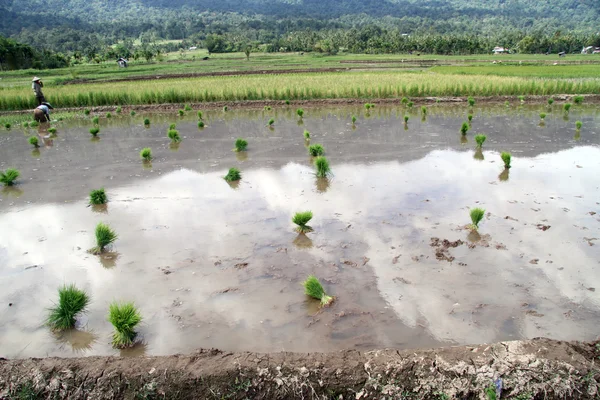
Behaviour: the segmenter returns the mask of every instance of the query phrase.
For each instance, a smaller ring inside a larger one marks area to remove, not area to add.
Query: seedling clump
[[[468,97],[468,102],[469,106],[473,107],[475,103],[475,99],[472,97]]]
[[[309,140],[311,136],[310,132],[308,130],[304,130],[304,138],[307,140]]]
[[[297,225],[296,231],[299,233],[307,233],[313,231],[312,227],[308,226],[307,223],[312,219],[313,215],[312,211],[305,211],[303,212],[297,212],[292,219],[292,222]]]
[[[327,295],[324,290],[319,280],[315,276],[311,275],[307,279],[303,284],[305,290],[305,294],[313,298],[320,300],[322,306],[327,306],[335,299],[332,297]]]
[[[563,109],[565,113],[569,113],[571,106],[572,106],[571,103],[566,103],[563,105]]]
[[[475,141],[476,141],[478,149],[479,148],[481,148],[487,137],[485,137],[487,136],[482,134],[478,134],[474,136]]]
[[[270,118],[268,122],[268,126],[270,127],[273,126],[274,122],[275,122],[274,118]]]
[[[543,113],[543,112],[539,114],[541,120],[544,120],[546,117],[546,113]]]
[[[92,248],[91,251],[94,254],[99,254],[104,252],[105,248],[111,244],[117,239],[117,235],[109,226],[101,222],[97,224],[95,231],[96,241],[96,247]]]
[[[427,108],[426,106],[422,106],[421,109],[422,113],[424,116],[427,115]]]
[[[248,150],[247,149],[248,143],[245,139],[241,138],[237,138],[235,142],[235,147],[234,151],[240,152]]]
[[[106,115],[106,118],[110,118],[108,119],[112,118],[112,116],[110,112],[109,111]]]
[[[95,116],[97,117],[93,117],[92,122],[93,124],[98,125],[99,123],[99,117]]]
[[[137,113],[133,110],[131,110],[130,114],[131,116],[135,116],[136,114]]]
[[[7,130],[11,128],[11,124],[10,123],[6,123],[5,126],[5,127]]]
[[[150,120],[149,118],[145,118],[144,121],[144,125],[146,126],[150,126]]]
[[[366,110],[370,110],[371,106],[371,104],[367,103],[365,105],[364,103],[364,107]]]
[[[552,98],[548,98],[547,103],[548,101],[548,105],[552,105],[554,103],[554,99],[551,97]]]
[[[57,131],[57,129],[53,127],[52,127],[48,129],[48,132],[51,134],[55,134]]]
[[[579,131],[582,127],[582,122],[580,121],[576,121],[576,129]]]
[[[414,104],[411,100],[410,102],[408,102],[407,106],[409,107],[407,108],[412,108]]]
[[[172,142],[177,143],[181,141],[181,138],[177,130],[169,130],[167,135],[169,139],[171,139]]]
[[[228,106],[224,106],[223,109],[224,112],[227,112],[228,110]]]
[[[522,95],[518,96],[518,97],[521,103],[524,103],[525,101],[525,96]]]
[[[192,107],[188,104],[186,106],[185,104],[184,110],[187,111],[192,111]]]
[[[466,135],[470,128],[468,122],[463,122],[460,130],[462,135]]]
[[[179,116],[184,116],[185,112],[185,111],[181,109],[179,110],[178,111]]]
[[[579,105],[583,103],[584,97],[580,95],[577,96],[574,96],[573,100],[575,104]]]
[[[140,156],[144,161],[148,161],[152,160],[152,152],[150,148],[143,148],[140,152]]]
[[[472,114],[468,114],[468,119],[469,123],[471,123],[473,118],[473,115]]]
[[[356,123],[357,119],[357,117],[353,115],[351,119],[353,125]]]
[[[92,136],[96,137],[100,130],[99,127],[91,127],[89,131]]]
[[[316,158],[314,163],[316,168],[316,176],[320,178],[326,178],[331,172],[331,171],[328,160],[323,156],[320,156]]]
[[[312,144],[314,145],[310,145],[308,150],[310,155],[314,157],[321,156],[324,154],[324,147],[320,144]]]
[[[39,126],[39,122],[35,121],[33,121],[30,123],[30,127],[37,127]]]
[[[107,202],[107,197],[104,188],[100,188],[102,189],[92,190],[90,193],[90,204],[95,205],[99,205],[106,204]]]
[[[169,127],[169,130],[174,130],[176,129],[176,125],[175,123],[171,123]]]
[[[122,112],[122,108],[123,107],[119,106],[116,108],[116,113],[120,114]]]
[[[73,284],[59,288],[59,302],[54,307],[49,309],[49,315],[45,323],[54,331],[61,331],[74,328],[76,321],[76,315],[82,312],[85,312],[90,300],[90,299],[86,292],[78,289]]]
[[[88,116],[90,114],[90,110],[89,109],[85,109],[84,111],[84,115]]]
[[[109,314],[108,319],[115,329],[112,340],[113,347],[118,348],[123,348],[130,347],[134,344],[134,340],[137,334],[135,331],[135,327],[143,320],[138,310],[132,302],[122,303],[112,302],[109,307]]]
[[[0,182],[5,186],[13,186],[15,181],[19,177],[20,173],[17,169],[9,168],[8,169],[4,171],[5,172],[0,171]]]
[[[227,182],[231,182],[238,181],[241,179],[241,172],[236,168],[230,168],[227,174],[224,178]]]
[[[203,113],[202,111],[198,111],[197,114],[199,120],[202,120],[203,118]]]
[[[201,119],[198,123],[198,128],[204,128],[205,126],[205,124]]]
[[[485,214],[485,210],[480,208],[474,208],[470,211],[470,215],[472,223],[471,228],[476,231],[478,230],[478,226]]]
[[[408,104],[409,101],[408,98],[404,97],[401,99],[401,103],[404,105]]]
[[[501,154],[501,158],[504,163],[505,169],[507,169],[511,168],[511,154],[508,152],[502,152]]]
[[[407,124],[409,120],[409,116],[408,115],[404,115],[404,123]]]
[[[302,119],[303,118],[304,110],[302,109],[297,109],[296,112],[300,119]]]
[[[36,148],[40,147],[39,146],[39,141],[37,136],[30,136],[28,140],[29,144],[30,144]]]

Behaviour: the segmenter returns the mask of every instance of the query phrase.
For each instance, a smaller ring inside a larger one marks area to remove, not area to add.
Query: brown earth
[[[53,358],[14,360],[0,359],[0,398],[97,399],[309,399],[491,399],[494,382],[502,384],[502,398],[535,399],[597,399],[600,374],[594,363],[599,354],[597,343],[561,342],[548,339],[535,339],[528,341],[503,342],[490,345],[452,347],[428,350],[380,350],[367,352],[345,351],[330,353],[275,353],[269,354],[224,352],[217,350],[202,350],[189,355],[130,358],[96,357],[69,359]]]

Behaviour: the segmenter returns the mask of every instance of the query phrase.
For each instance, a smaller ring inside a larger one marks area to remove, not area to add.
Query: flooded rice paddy
[[[234,351],[329,351],[342,349],[407,348],[479,343],[544,336],[568,340],[597,338],[600,313],[600,116],[596,106],[575,106],[566,120],[559,107],[527,106],[507,108],[503,106],[477,107],[465,142],[458,131],[467,114],[467,107],[433,106],[424,121],[415,109],[405,130],[402,107],[378,107],[367,116],[361,108],[306,109],[302,125],[293,110],[205,112],[206,129],[197,129],[195,111],[182,118],[170,114],[101,118],[99,140],[89,140],[90,119],[59,122],[56,137],[46,138],[38,154],[25,139],[38,131],[14,129],[0,133],[0,170],[12,166],[22,171],[18,186],[0,191],[0,357],[172,354],[213,347]],[[92,295],[92,303],[75,330],[58,336],[43,325],[48,307],[57,299],[57,287],[72,282]],[[135,301],[144,318],[139,330],[140,345],[125,351],[111,349],[111,327],[107,319],[108,304],[114,300]],[[323,143],[334,174],[329,180],[316,180],[303,136],[304,128],[312,133],[312,143]],[[109,223],[120,236],[110,252],[99,258],[86,251],[94,245],[94,226],[99,222]],[[318,301],[305,298],[301,283],[310,273],[318,276],[336,300],[331,307],[319,310]],[[302,210],[313,210],[312,233],[302,237],[295,233],[290,217]],[[110,200],[105,210],[87,206],[89,190],[105,187]],[[477,238],[467,228],[470,208],[478,206],[487,209]],[[178,147],[170,145],[166,135],[168,125],[175,122],[183,140]],[[240,184],[231,186],[221,178],[235,165],[244,175]],[[142,147],[151,147],[155,156],[151,165],[144,165],[138,157]],[[246,153],[231,152],[235,138],[244,137],[250,142]],[[512,169],[505,173],[499,154],[502,150],[513,153]],[[475,152],[474,133],[488,135],[482,152]],[[539,111],[548,112],[544,126],[539,126]],[[274,130],[265,127],[269,117],[275,117]],[[145,116],[153,121],[149,129],[142,126]],[[575,120],[584,122],[580,133],[575,131]],[[360,116],[354,128],[351,115]]]

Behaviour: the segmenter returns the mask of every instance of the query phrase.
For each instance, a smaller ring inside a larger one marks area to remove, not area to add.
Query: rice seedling
[[[474,136],[474,138],[475,140],[478,148],[481,148],[486,140],[487,136],[482,134],[478,134]]]
[[[130,114],[131,116],[135,116],[136,114],[137,113],[133,110],[131,110]]]
[[[100,189],[92,190],[90,193],[90,204],[95,205],[97,205],[106,204],[108,200],[105,192],[104,187]]]
[[[142,317],[133,302],[128,302],[122,303],[114,302],[110,304],[109,309],[108,321],[113,325],[115,332],[113,333],[112,342],[113,347],[118,348],[124,348],[133,346],[136,335],[135,327],[142,321]]]
[[[271,111],[272,108],[269,106],[265,105],[263,108],[264,111]]]
[[[238,181],[242,178],[240,170],[234,167],[232,168],[230,168],[227,174],[224,178],[227,182],[233,182]]]
[[[580,105],[583,103],[584,97],[580,95],[578,95],[573,97],[573,100],[575,104]]]
[[[106,114],[106,118],[110,119],[111,117],[112,119],[112,114],[109,112]]]
[[[203,128],[205,127],[205,123],[201,120],[202,121],[198,121],[198,128]]]
[[[460,131],[463,136],[466,135],[470,128],[468,122],[463,122],[461,126]]]
[[[297,212],[292,219],[292,222],[297,225],[296,231],[299,233],[307,233],[313,231],[312,227],[308,226],[307,223],[312,219],[313,215],[312,211],[305,211],[303,212]]]
[[[198,111],[197,114],[199,120],[202,120],[203,118],[203,113],[202,111]]]
[[[89,133],[93,136],[96,137],[100,130],[100,128],[96,126],[94,127],[93,127],[89,129]]]
[[[551,97],[549,98],[548,98],[547,102],[550,107],[554,102],[554,99]]]
[[[290,100],[288,99],[286,99],[285,102],[286,105],[290,105]]]
[[[24,128],[28,128],[29,126],[29,122],[24,122],[23,125]]]
[[[314,157],[322,156],[324,153],[324,147],[320,144],[312,144],[314,145],[310,145],[308,150],[310,155]]]
[[[473,118],[473,114],[468,114],[468,122],[471,123]]]
[[[30,127],[34,128],[39,126],[39,122],[35,121],[34,121],[30,123]]]
[[[296,113],[300,119],[302,119],[304,114],[304,110],[300,108],[296,110]]]
[[[315,299],[320,300],[321,306],[327,306],[335,299],[332,297],[327,295],[323,287],[318,279],[315,276],[311,275],[303,283],[305,290],[305,294]]]
[[[411,100],[410,102],[408,102],[407,106],[408,108],[412,108],[414,104]]]
[[[422,106],[421,109],[421,111],[424,116],[427,115],[427,108],[426,106]]]
[[[184,116],[185,112],[185,111],[181,109],[179,110],[178,111],[179,116]]]
[[[371,106],[371,105],[370,103],[366,103],[365,105],[364,103],[364,107],[367,111],[370,110]]]
[[[273,126],[274,122],[275,122],[274,118],[270,118],[267,125],[270,127]]]
[[[48,132],[53,135],[54,134],[57,132],[57,129],[53,127],[49,128],[48,127]]]
[[[105,248],[115,242],[118,237],[116,233],[107,225],[101,222],[97,224],[95,229],[96,247],[92,248],[90,252],[93,254],[99,254],[105,251]]]
[[[86,115],[86,116],[90,115],[90,111],[89,109],[85,109],[84,111],[84,115]]]
[[[303,132],[304,137],[306,140],[310,140],[311,136],[310,132],[308,130],[304,130],[304,134]]]
[[[223,109],[224,112],[227,112],[228,110],[228,106],[224,106]]]
[[[501,158],[504,164],[506,170],[507,169],[511,168],[511,154],[508,152],[502,152],[501,154]]]
[[[90,302],[90,298],[86,292],[75,287],[72,283],[71,285],[65,285],[58,289],[59,299],[58,304],[48,310],[49,314],[46,320],[46,324],[54,331],[61,331],[71,329],[75,327],[77,314],[81,313],[85,313],[86,309]]]
[[[543,121],[546,117],[546,113],[542,112],[539,114],[540,119]]]
[[[353,115],[351,119],[352,123],[352,125],[356,125],[355,124],[357,120],[357,117]]]
[[[11,128],[11,124],[9,123],[5,123],[4,127],[8,130]]]
[[[97,117],[93,117],[92,119],[92,123],[95,125],[98,125],[99,123],[99,117],[95,116]]]
[[[566,103],[563,105],[563,109],[565,113],[569,113],[570,109],[571,109],[572,105],[571,103]]]
[[[472,223],[471,228],[475,231],[479,230],[478,229],[479,224],[483,218],[485,214],[485,210],[480,208],[474,208],[470,210],[470,216]]]
[[[509,101],[505,101],[505,106],[506,108],[510,107],[510,102]]]
[[[119,114],[122,112],[122,107],[120,106],[119,105],[116,109],[116,113]]]
[[[167,134],[167,137],[173,142],[177,143],[181,141],[181,138],[177,130],[169,130]]]
[[[323,156],[319,156],[315,159],[314,163],[316,170],[316,176],[320,178],[324,178],[328,177],[329,174],[330,176],[331,171],[328,160]]]
[[[176,125],[175,123],[171,123],[169,126],[168,130],[174,130],[176,129]]]
[[[186,104],[184,108],[184,111],[192,111],[192,109],[191,105],[187,104]]]
[[[576,124],[576,129],[579,130],[582,128],[582,122],[580,121],[576,121],[575,126]]]
[[[401,99],[401,103],[404,105],[407,105],[409,101],[408,98],[404,97]]]
[[[235,142],[235,147],[234,151],[239,152],[246,151],[247,149],[248,143],[245,139],[241,138],[237,138]]]
[[[409,119],[409,115],[404,115],[403,120],[404,118],[404,124],[406,125],[408,123]]]
[[[29,137],[28,141],[33,147],[38,148],[39,146],[39,140],[37,136],[33,136]]]
[[[148,127],[149,125],[150,127],[150,120],[149,118],[145,118],[144,121],[144,125]]]
[[[472,97],[468,97],[467,101],[468,101],[469,106],[473,107],[475,104],[475,99]]]
[[[17,169],[9,168],[4,171],[0,171],[0,183],[1,183],[5,186],[13,186],[17,178],[19,177],[20,173]]]
[[[518,96],[518,97],[521,103],[524,103],[525,101],[525,96],[522,95]]]
[[[150,148],[143,148],[140,152],[140,157],[145,161],[151,161],[152,159],[152,152]]]

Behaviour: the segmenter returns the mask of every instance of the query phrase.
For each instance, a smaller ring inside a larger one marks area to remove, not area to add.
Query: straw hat
[[[39,81],[40,79],[40,78],[36,76],[36,77],[33,78],[32,81],[33,82]]]

